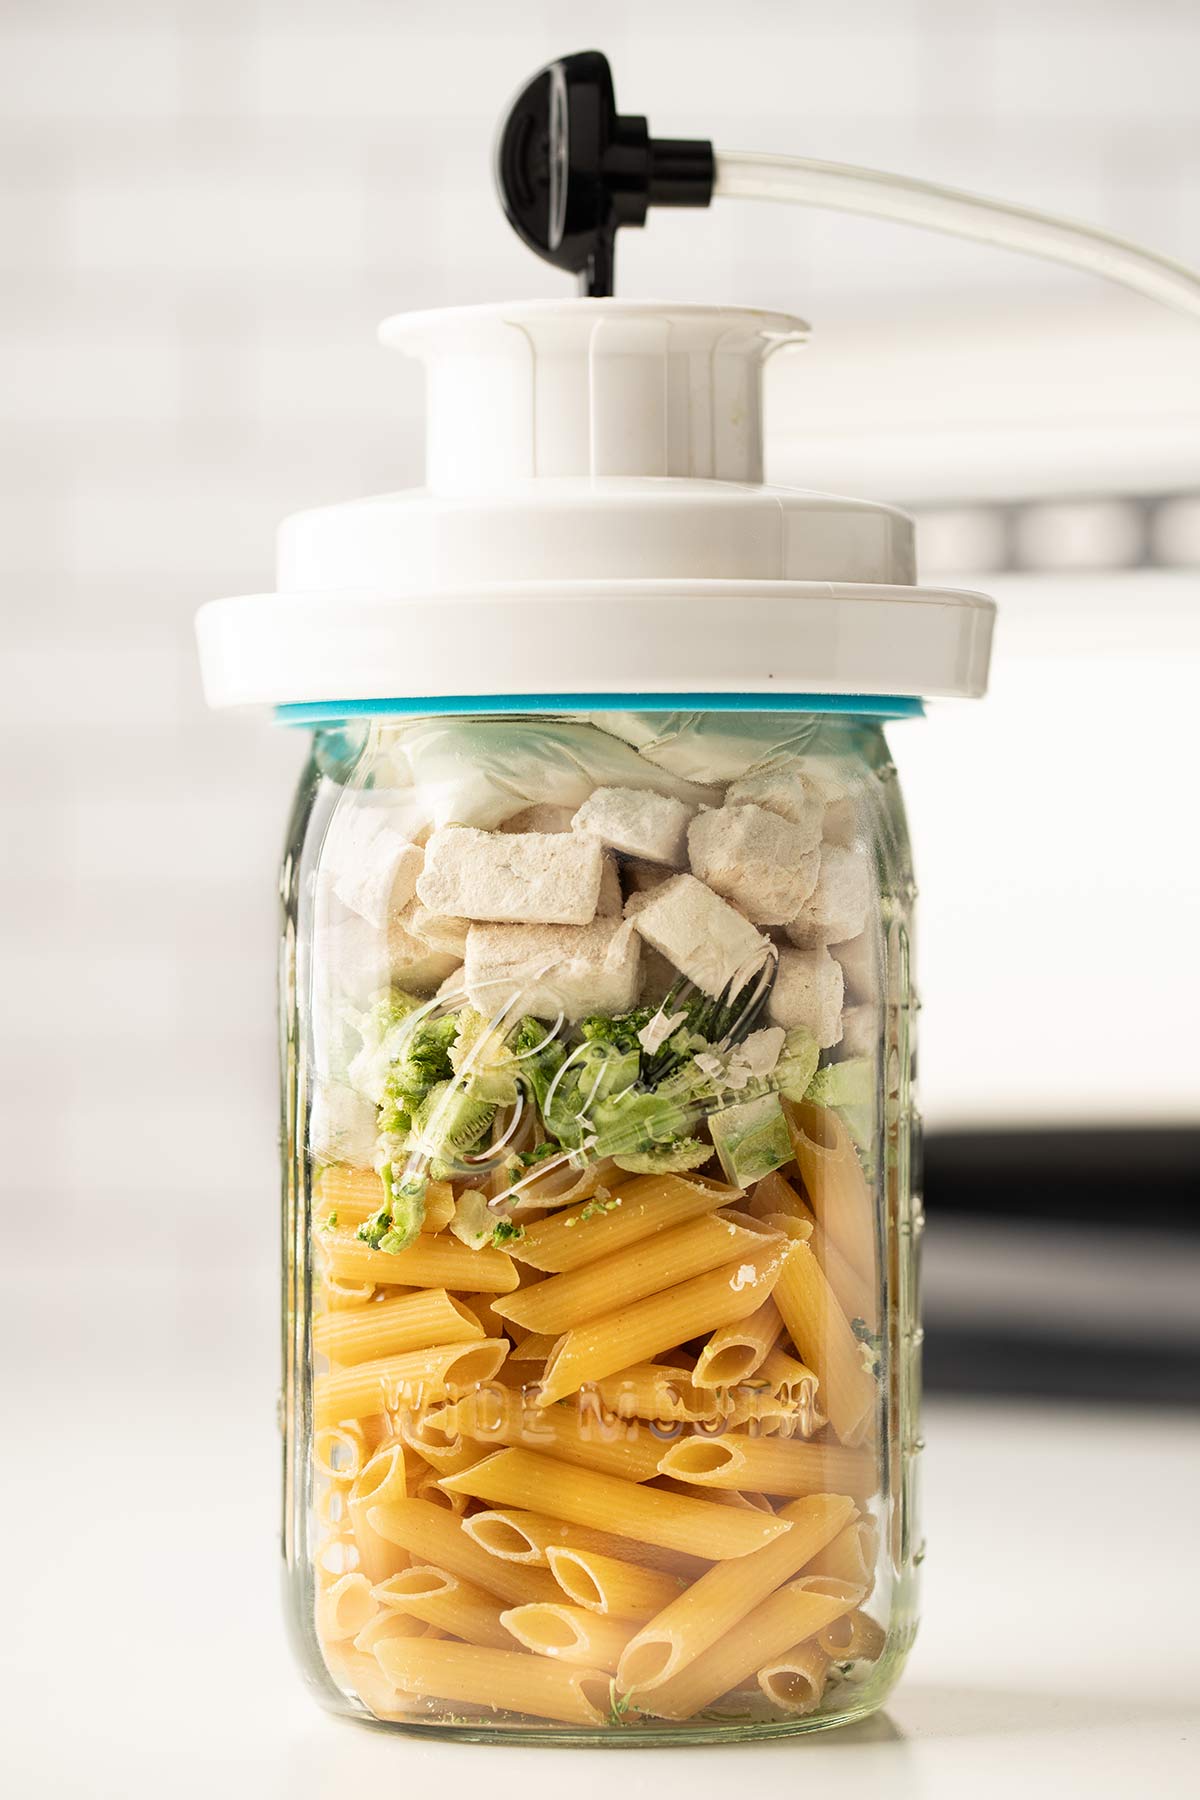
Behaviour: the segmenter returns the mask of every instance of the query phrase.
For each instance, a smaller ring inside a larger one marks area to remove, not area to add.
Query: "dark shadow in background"
[[[1147,1128],[932,1134],[925,1148],[924,1194],[930,1226],[955,1221],[1004,1231],[1019,1240],[1022,1225],[1052,1226],[1077,1234],[1081,1259],[1108,1256],[1118,1277],[1122,1235],[1159,1248],[1164,1256],[1195,1256],[1200,1245],[1200,1129]],[[1144,1330],[1122,1336],[1103,1315],[1069,1331],[1022,1322],[1007,1328],[990,1316],[976,1328],[958,1319],[940,1324],[935,1304],[928,1309],[924,1357],[925,1384],[929,1393],[974,1394],[1112,1404],[1200,1406],[1200,1289],[1197,1285],[1196,1330],[1189,1339],[1154,1335],[1154,1292],[1144,1292]]]

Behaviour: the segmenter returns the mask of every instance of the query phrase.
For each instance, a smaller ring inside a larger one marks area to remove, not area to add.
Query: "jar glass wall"
[[[909,853],[896,776],[879,723],[846,715],[725,713],[381,718],[318,732],[290,832],[283,882],[285,1545],[290,1628],[308,1679],[329,1707],[416,1729],[489,1737],[648,1743],[791,1733],[859,1718],[879,1705],[897,1676],[915,1630],[917,1357]]]

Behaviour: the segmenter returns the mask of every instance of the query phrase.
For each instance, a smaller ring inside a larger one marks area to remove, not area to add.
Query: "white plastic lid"
[[[657,696],[979,696],[986,686],[994,603],[974,593],[916,588],[912,520],[888,506],[765,485],[762,479],[761,369],[774,350],[803,342],[807,327],[790,316],[737,308],[576,299],[400,315],[380,328],[384,343],[421,358],[428,369],[427,478],[423,488],[301,513],[283,523],[276,592],[209,602],[197,620],[204,688],[211,704],[360,705],[364,702]]]

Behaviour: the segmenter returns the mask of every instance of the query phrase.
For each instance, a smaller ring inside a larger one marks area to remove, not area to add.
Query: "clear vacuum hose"
[[[813,159],[717,151],[713,196],[790,202],[893,220],[1057,261],[1117,282],[1169,307],[1200,318],[1200,273],[1108,233],[1007,203],[889,173]]]

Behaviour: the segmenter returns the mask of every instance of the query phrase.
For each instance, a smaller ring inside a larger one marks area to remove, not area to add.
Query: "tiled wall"
[[[6,652],[0,736],[5,763],[3,1162],[21,1239],[42,1255],[50,1203],[57,1234],[105,1261],[137,1253],[183,1264],[270,1255],[274,1210],[273,869],[300,744],[260,723],[204,714],[194,667],[190,617],[202,598],[269,585],[276,519],[308,504],[412,482],[420,469],[418,376],[373,347],[374,323],[389,310],[563,290],[511,237],[489,192],[492,125],[508,92],[549,55],[597,41],[613,56],[623,106],[647,111],[659,132],[885,164],[1054,206],[1200,258],[1196,88],[1200,13],[1190,4],[866,0],[838,8],[789,0],[508,4],[453,0],[434,10],[402,0],[11,0],[0,11],[0,312],[4,382],[0,522]],[[986,294],[1031,303],[1066,292],[1072,277],[866,223],[726,206],[703,221],[675,214],[621,247],[623,291],[763,302],[886,320]]]

